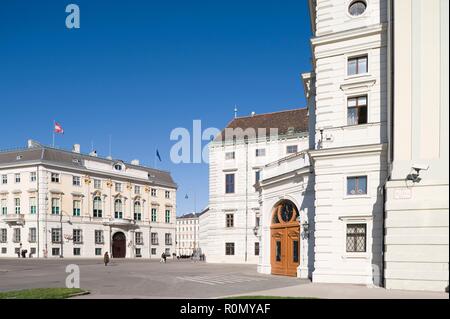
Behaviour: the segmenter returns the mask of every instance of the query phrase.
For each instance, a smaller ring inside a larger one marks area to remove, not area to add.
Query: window
[[[288,154],[293,154],[298,152],[298,146],[296,145],[289,145],[288,147],[287,145],[286,152]]]
[[[21,241],[21,229],[19,228],[15,228],[13,231],[13,242],[16,243],[20,243]]]
[[[3,254],[7,254],[7,248],[6,247],[2,247],[1,249],[1,253]]]
[[[136,185],[135,188],[135,194],[137,195],[141,194],[141,187]]]
[[[226,226],[227,228],[231,228],[234,227],[234,214],[226,214]]]
[[[115,170],[118,171],[122,171],[123,168],[121,164],[115,164],[114,167]]]
[[[348,224],[347,227],[347,234],[346,251],[349,252],[366,252],[366,235],[367,225],[365,224]]]
[[[226,174],[226,194],[231,194],[235,192],[235,174]]]
[[[349,14],[352,16],[359,16],[363,14],[366,11],[367,7],[367,3],[364,1],[354,1],[350,4],[349,9]]]
[[[233,243],[226,243],[226,255],[229,256],[234,256],[235,254],[235,244]]]
[[[104,234],[102,230],[95,230],[95,244],[103,244],[104,242]]]
[[[98,256],[102,256],[102,248],[95,248],[95,255]]]
[[[94,179],[94,188],[97,189],[101,189],[102,187],[102,181],[98,179]]]
[[[62,238],[61,237],[61,229],[59,228],[54,228],[52,229],[51,230],[51,235],[52,243],[61,243]]]
[[[60,256],[60,248],[52,248],[52,256]]]
[[[172,234],[168,233],[166,233],[165,236],[165,244],[168,245],[172,245]]]
[[[260,254],[260,245],[258,241],[256,244],[255,242],[255,248],[254,252],[255,256],[259,256]]]
[[[235,159],[235,152],[226,152],[225,155],[225,159],[227,160],[231,160]]]
[[[37,205],[36,198],[34,197],[30,197],[29,200],[30,210],[30,214],[32,214],[33,215],[37,213]]]
[[[73,203],[73,216],[77,217],[81,216],[81,201],[79,200],[74,200]]]
[[[73,176],[73,186],[81,186],[81,178],[78,176]]]
[[[37,238],[37,229],[35,228],[29,228],[29,234],[28,241],[31,243],[35,243]]]
[[[368,122],[367,111],[367,96],[361,96],[359,97],[349,98],[347,102],[347,108],[348,106],[347,115],[347,119],[348,125],[352,125],[365,124]]]
[[[0,228],[0,243],[6,243],[7,241],[7,230],[6,228],[2,228],[1,230]]]
[[[143,237],[143,233],[141,232],[136,232],[135,235],[135,241],[136,245],[142,245],[144,244]]]
[[[170,191],[165,191],[165,197],[166,199],[170,199]]]
[[[157,195],[157,190],[153,188],[151,190],[151,195],[152,197],[156,197]]]
[[[151,222],[157,222],[157,210],[156,208],[152,208],[151,211]]]
[[[16,198],[14,199],[15,207],[15,212],[16,214],[20,214],[21,212],[21,202],[20,198]]]
[[[122,184],[120,183],[115,183],[115,191],[118,192],[122,192]]]
[[[31,248],[30,249],[30,255],[32,256],[36,255],[36,249],[37,248],[33,247]]]
[[[37,180],[37,173],[35,172],[31,172],[30,175],[30,182],[36,182]]]
[[[165,254],[166,256],[170,256],[170,248],[166,248],[165,250]]]
[[[102,216],[102,201],[100,197],[98,196],[96,196],[93,201],[93,217],[96,218],[101,218]]]
[[[60,174],[56,173],[51,173],[51,182],[54,183],[59,183],[60,181]]]
[[[123,217],[123,210],[122,201],[120,199],[116,199],[118,200],[115,200],[114,208],[115,214],[115,218],[118,219],[122,219]]]
[[[260,225],[260,218],[261,217],[257,216],[255,218],[255,227],[259,227]]]
[[[348,59],[348,75],[351,76],[351,75],[364,74],[368,72],[368,57],[366,56],[362,56],[358,57],[353,57]]]
[[[266,149],[262,148],[263,149],[256,149],[256,157],[262,157],[266,156]]]
[[[135,251],[136,258],[141,258],[142,256],[141,252],[141,248],[136,248]]]
[[[1,199],[0,203],[1,209],[1,214],[3,215],[7,215],[8,211],[7,203],[7,199]]]
[[[156,248],[152,248],[151,250],[151,254],[154,255],[158,254],[157,253],[157,252]]]
[[[170,210],[166,210],[165,215],[165,221],[166,223],[170,223],[171,221],[171,212]]]
[[[73,248],[73,255],[76,256],[81,256],[81,249],[79,248]]]
[[[159,233],[151,233],[151,244],[154,245],[159,245],[158,234]]]
[[[137,221],[141,221],[142,219],[142,214],[141,203],[138,201],[137,200],[134,204],[134,220]]]
[[[60,213],[60,199],[58,198],[53,198],[52,201],[52,215],[59,215]]]
[[[2,184],[7,184],[8,182],[8,175],[4,174],[3,176],[2,174]]]
[[[367,193],[367,176],[357,176],[355,177],[348,177],[347,180],[347,195],[366,195]]]
[[[258,183],[261,179],[261,171],[257,170],[256,172],[255,170],[255,183]]]
[[[15,183],[20,183],[21,181],[21,175],[22,174],[18,173],[16,174],[15,175]]]
[[[73,232],[73,243],[76,244],[81,244],[82,242],[82,230],[78,229],[74,229]]]

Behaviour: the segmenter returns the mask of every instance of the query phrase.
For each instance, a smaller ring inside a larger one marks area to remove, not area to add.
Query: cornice
[[[312,38],[311,41],[313,48],[316,46],[328,44],[356,38],[365,37],[370,35],[379,34],[386,31],[388,27],[386,23],[381,24],[373,25],[372,26],[343,31],[325,35]]]

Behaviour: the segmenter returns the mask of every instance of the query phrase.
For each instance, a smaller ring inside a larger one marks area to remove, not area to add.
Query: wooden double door
[[[300,228],[298,223],[292,223],[291,225],[283,224],[272,226],[271,231],[271,258],[272,274],[277,275],[291,276],[296,277],[297,275],[297,269],[300,264]]]
[[[113,239],[112,250],[113,254],[113,258],[125,258],[126,256],[126,237],[124,233],[120,232],[119,232],[115,234],[114,233]]]

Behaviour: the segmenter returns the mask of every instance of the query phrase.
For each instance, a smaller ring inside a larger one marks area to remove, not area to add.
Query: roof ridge
[[[233,120],[239,119],[252,118],[260,116],[271,115],[280,113],[295,112],[293,111],[307,110],[307,107],[303,107],[299,108],[287,110],[284,110],[271,112],[258,114],[245,116],[239,117],[236,118],[231,121],[230,121],[229,125]]]

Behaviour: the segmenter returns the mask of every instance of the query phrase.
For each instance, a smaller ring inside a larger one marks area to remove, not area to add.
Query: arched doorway
[[[126,256],[126,238],[125,234],[121,232],[118,232],[114,234],[113,239],[112,252],[113,250],[113,258],[125,258]]]
[[[295,204],[288,200],[283,200],[274,206],[272,215],[271,236],[271,262],[272,274],[276,275],[297,276],[297,269],[300,264],[300,222],[298,221],[299,213]]]

